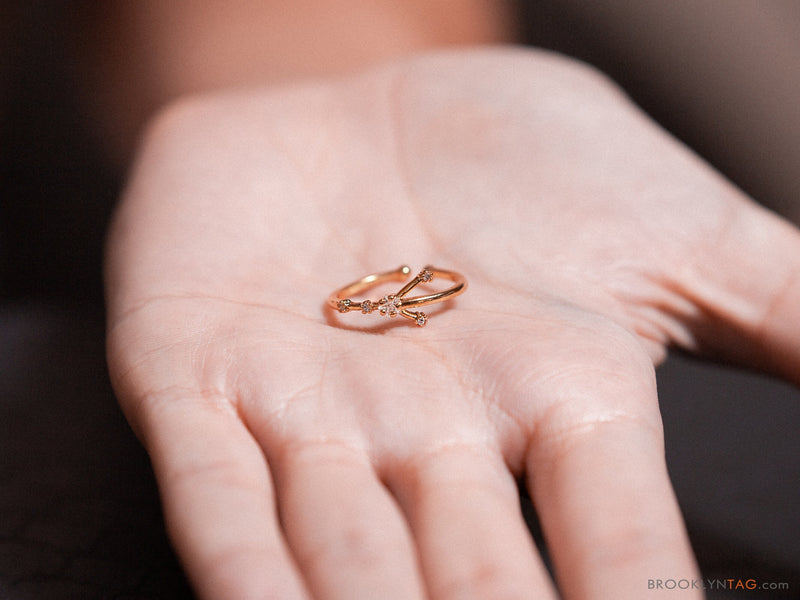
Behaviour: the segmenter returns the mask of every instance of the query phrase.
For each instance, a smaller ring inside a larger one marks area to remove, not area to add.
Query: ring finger
[[[275,475],[281,519],[290,547],[314,597],[349,600],[355,598],[372,598],[412,600],[424,597],[416,563],[415,550],[403,518],[394,500],[378,479],[367,457],[359,450],[342,443],[327,441],[296,444],[284,449],[275,462]]]

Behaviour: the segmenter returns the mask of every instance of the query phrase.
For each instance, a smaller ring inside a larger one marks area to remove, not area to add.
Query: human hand
[[[759,208],[653,124],[600,76],[580,66],[536,52],[498,51],[429,56],[344,80],[193,100],[166,113],[151,130],[109,238],[109,366],[123,409],[152,457],[170,534],[201,597],[349,598],[544,598],[556,595],[520,515],[516,479],[524,478],[541,521],[564,598],[643,598],[648,577],[693,578],[696,569],[665,466],[653,366],[670,345],[768,370],[798,380],[800,337],[792,329],[800,304],[800,242],[796,230]],[[421,329],[403,319],[335,313],[323,305],[328,294],[350,280],[406,262],[417,269],[427,263],[463,272],[469,290]]]

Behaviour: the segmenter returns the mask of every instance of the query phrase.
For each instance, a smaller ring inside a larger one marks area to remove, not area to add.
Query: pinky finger
[[[282,536],[276,514],[272,484],[267,465],[261,450],[244,425],[236,416],[206,403],[192,399],[160,402],[148,413],[145,439],[160,488],[168,532],[199,598],[279,599],[300,600],[308,597]]]

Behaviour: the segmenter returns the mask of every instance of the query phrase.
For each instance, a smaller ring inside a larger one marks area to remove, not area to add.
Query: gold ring
[[[377,301],[367,299],[355,300],[351,298],[372,288],[390,281],[404,281],[412,270],[407,266],[401,266],[396,270],[370,275],[343,287],[329,296],[327,305],[341,313],[356,311],[367,314],[377,311],[380,315],[392,318],[400,315],[414,321],[420,328],[428,322],[428,314],[413,309],[447,300],[464,292],[467,286],[465,278],[459,273],[427,266],[396,293],[385,296]],[[454,282],[453,286],[442,291],[426,295],[406,297],[415,287],[422,283],[428,283],[439,277]]]

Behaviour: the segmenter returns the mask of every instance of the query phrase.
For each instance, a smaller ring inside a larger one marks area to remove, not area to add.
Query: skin
[[[213,2],[193,0],[140,0],[136,2],[111,0],[101,3],[82,3],[83,17],[76,20],[84,50],[78,62],[86,92],[85,99],[107,155],[125,165],[136,147],[140,129],[156,110],[177,98],[210,90],[267,85],[340,74],[421,51],[444,47],[511,42],[516,34],[514,2],[503,0],[267,0],[237,0],[233,2]]]
[[[110,234],[108,257],[108,356],[113,383],[128,418],[152,457],[171,537],[199,595],[204,598],[555,598],[555,588],[568,599],[661,597],[645,587],[648,577],[697,578],[697,570],[666,471],[654,371],[669,346],[766,370],[800,384],[800,335],[793,325],[800,316],[800,237],[796,229],[759,207],[649,120],[601,75],[583,66],[534,51],[466,50],[408,59],[350,77],[187,100],[170,108],[151,126]],[[428,263],[464,273],[470,284],[465,294],[431,313],[422,330],[406,319],[334,312],[324,305],[329,292],[358,277],[407,263],[416,269]],[[558,581],[550,582],[519,512],[517,480],[527,486],[542,523]]]

